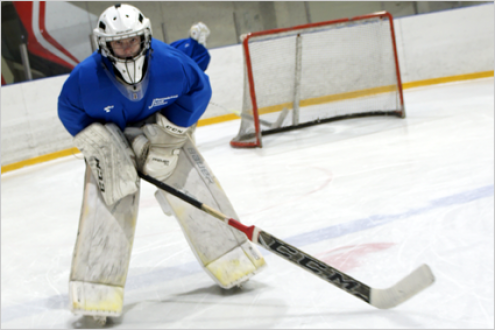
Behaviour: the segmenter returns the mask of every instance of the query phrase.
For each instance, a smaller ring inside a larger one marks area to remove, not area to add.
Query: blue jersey
[[[133,90],[133,86],[126,86],[116,80],[112,65],[107,58],[96,52],[75,67],[64,84],[58,100],[58,114],[61,121],[70,134],[74,136],[91,124],[95,122],[107,123],[111,122],[116,124],[123,130],[134,123],[141,121],[159,111],[173,123],[179,126],[188,127],[197,122],[206,109],[212,94],[210,83],[208,77],[192,58],[180,50],[153,38],[151,44],[152,51],[148,59],[146,72],[141,83],[136,85],[137,90]],[[207,50],[198,48],[199,53]],[[200,54],[199,58],[205,57]]]
[[[210,55],[206,48],[195,40],[191,38],[185,38],[187,39],[182,39],[169,44],[173,47],[180,50],[186,54],[194,60],[203,71],[206,70],[210,61]]]

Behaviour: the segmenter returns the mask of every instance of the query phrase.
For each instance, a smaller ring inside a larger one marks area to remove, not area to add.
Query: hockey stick
[[[407,300],[422,290],[426,288],[434,282],[434,277],[429,267],[425,263],[400,281],[391,287],[386,289],[380,289],[372,288],[342,272],[309,255],[285,242],[254,226],[246,226],[235,220],[181,192],[170,186],[147,175],[139,173],[139,176],[146,181],[171,194],[218,219],[244,233],[249,240],[257,244],[304,269],[318,276],[324,280],[353,295],[373,306],[382,309],[386,309],[394,307]]]

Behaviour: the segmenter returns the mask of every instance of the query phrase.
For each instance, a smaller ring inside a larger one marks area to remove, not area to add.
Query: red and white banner
[[[28,50],[31,54],[38,56],[68,68],[73,69],[80,61],[65,47],[61,43],[57,41],[53,34],[48,31],[47,27],[48,19],[47,1],[14,1],[14,6],[21,21],[26,29],[28,36],[27,44]],[[88,24],[88,21],[82,22],[74,22],[72,18],[81,16],[79,15],[71,15],[71,11],[82,11],[82,10],[70,4],[64,3],[64,8],[57,8],[51,20],[62,24],[69,19],[69,24]],[[87,36],[83,34],[77,38],[81,40],[72,40],[72,44],[78,45],[83,44],[88,45],[89,43],[89,33]],[[54,31],[60,34],[64,32],[65,28],[62,26]],[[87,52],[84,57],[89,56],[91,49],[89,46]],[[51,6],[54,3],[48,2]]]

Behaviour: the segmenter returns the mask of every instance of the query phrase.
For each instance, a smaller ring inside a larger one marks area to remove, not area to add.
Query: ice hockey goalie
[[[104,323],[107,316],[119,316],[122,312],[126,279],[132,248],[138,212],[140,189],[139,171],[204,200],[230,216],[238,218],[224,191],[194,144],[192,136],[195,125],[206,109],[212,93],[208,76],[204,73],[211,58],[205,46],[209,31],[205,24],[200,22],[192,26],[189,38],[168,45],[153,38],[150,22],[139,9],[125,4],[108,7],[101,15],[93,32],[98,50],[74,68],[64,85],[58,100],[59,118],[84,156],[86,167],[84,183],[84,196],[80,216],[78,233],[72,261],[69,288],[70,309],[77,314],[94,316],[98,321]],[[265,264],[263,257],[244,235],[159,189],[155,195],[165,213],[175,216],[192,251],[206,272],[220,287],[228,289],[239,285],[261,270]]]

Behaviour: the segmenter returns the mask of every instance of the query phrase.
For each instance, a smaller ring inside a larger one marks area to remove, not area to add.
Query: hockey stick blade
[[[384,289],[371,289],[370,304],[381,309],[387,309],[392,308],[402,303],[434,283],[435,279],[428,265],[424,264],[390,288]]]
[[[259,245],[292,263],[315,275],[375,307],[382,309],[386,309],[394,307],[407,300],[427,287],[434,282],[434,277],[430,269],[427,265],[423,265],[410,274],[393,286],[387,289],[380,289],[372,288],[363,283],[311,256],[291,245],[254,226],[247,226],[198,201],[178,190],[147,175],[139,173],[139,175],[142,179],[175,196],[187,203],[205,212],[244,233],[250,241]]]
[[[377,308],[382,309],[387,309],[392,308],[404,302],[424,289],[431,285],[434,281],[434,277],[430,269],[427,265],[422,265],[399,282],[393,286],[387,289],[380,289],[372,288],[340,271],[313,257],[307,254],[293,246],[255,227],[255,232],[259,230],[259,235],[255,243],[308,271],[318,276],[324,280],[357,297]]]

